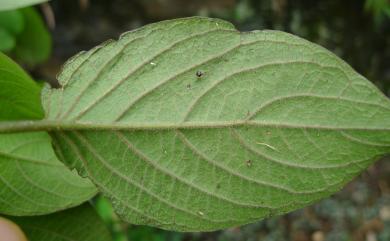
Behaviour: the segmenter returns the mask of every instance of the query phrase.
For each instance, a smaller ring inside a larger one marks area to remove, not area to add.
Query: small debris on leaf
[[[196,74],[197,77],[199,78],[203,76],[205,74],[201,71],[197,71]]]
[[[247,160],[246,163],[247,166],[250,167],[252,166],[252,160]]]

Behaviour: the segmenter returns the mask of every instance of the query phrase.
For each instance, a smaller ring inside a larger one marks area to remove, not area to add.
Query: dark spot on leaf
[[[189,84],[185,87],[188,89],[191,89],[191,84]]]
[[[196,74],[197,77],[199,78],[203,76],[205,74],[201,71],[197,71]]]
[[[252,160],[248,160],[247,159],[246,164],[248,167],[252,166]]]

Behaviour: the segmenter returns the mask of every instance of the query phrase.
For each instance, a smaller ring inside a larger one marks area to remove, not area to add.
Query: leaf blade
[[[30,133],[0,134],[0,213],[11,215],[36,215],[49,213],[78,205],[95,195],[97,190],[89,180],[83,179],[66,167],[56,157],[52,148],[49,135],[44,132]],[[6,56],[0,53],[0,121],[26,119],[42,119],[44,114],[40,104],[39,87],[18,65]]]
[[[29,240],[34,241],[57,241],[61,240],[66,241],[70,240],[77,241],[107,241],[112,240],[111,236],[107,228],[90,204],[85,204],[81,206],[45,216],[27,217],[9,217],[10,219],[18,224],[26,234]]]
[[[2,102],[3,108],[0,109],[0,121],[9,120],[32,119],[40,119],[44,116],[43,110],[40,104],[40,89],[36,83],[14,62],[8,57],[2,53],[0,53],[0,83],[3,87],[0,91],[0,98]]]
[[[65,66],[59,78],[62,89],[45,89],[43,100],[48,120],[58,124],[58,130],[51,129],[50,134],[64,154],[63,161],[87,175],[114,203],[114,207],[123,219],[136,224],[146,224],[174,230],[191,231],[213,230],[237,225],[300,208],[332,194],[390,149],[390,105],[388,99],[366,80],[345,63],[323,48],[294,36],[276,31],[260,31],[240,33],[230,24],[223,21],[204,18],[188,18],[152,24],[73,58]]]
[[[0,184],[2,192],[0,200],[0,213],[10,215],[21,216],[40,215],[50,213],[79,205],[92,197],[96,194],[96,189],[87,179],[83,179],[75,173],[67,169],[57,158],[52,149],[50,137],[45,132],[38,132],[34,133],[2,134],[0,138],[1,145],[0,150],[0,162],[2,167],[0,171]]]

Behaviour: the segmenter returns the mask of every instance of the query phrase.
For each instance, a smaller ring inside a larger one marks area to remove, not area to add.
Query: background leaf
[[[26,217],[8,217],[20,226],[30,241],[108,241],[112,240],[109,231],[95,211],[88,203],[75,208],[44,216]]]
[[[0,100],[1,104],[0,113],[0,120],[36,119],[40,119],[43,118],[43,111],[40,102],[40,88],[17,64],[4,54],[0,53]]]
[[[16,10],[12,10],[10,11],[0,11],[0,28],[2,28],[6,30],[11,34],[18,34],[22,31],[24,27],[24,23],[23,16],[20,11]]]
[[[42,63],[47,60],[51,53],[51,37],[41,17],[33,7],[7,11],[0,11],[0,34],[3,40],[0,44],[0,49],[19,61],[30,66]]]
[[[0,4],[0,11],[6,10],[10,10],[33,5],[40,3],[50,1],[48,0],[2,0]]]
[[[38,132],[36,133],[2,134],[0,136],[0,213],[12,215],[30,215],[43,214],[52,212],[77,205],[91,198],[96,192],[94,185],[87,179],[83,179],[64,166],[56,157],[51,146],[50,138],[46,132]],[[40,88],[19,66],[6,56],[0,53],[0,120],[33,119],[43,119],[43,112],[40,103]]]
[[[22,32],[17,36],[17,42],[16,47],[14,51],[15,58],[19,59],[25,63],[31,65],[38,64],[44,62],[50,56],[52,45],[51,37],[40,15],[36,12],[34,8],[30,7],[19,10],[23,16],[24,22],[24,28]]]
[[[14,37],[10,34],[9,33],[9,32],[2,28],[0,28],[0,40],[1,38],[0,47],[0,51],[7,52],[11,50],[15,47],[15,41]]]
[[[379,157],[390,151],[390,101],[370,83],[337,57],[321,47],[286,33],[275,31],[259,31],[240,33],[228,22],[205,18],[190,18],[156,23],[124,35],[117,41],[110,41],[89,51],[80,54],[70,60],[59,77],[61,89],[45,88],[43,100],[49,127],[59,155],[64,162],[89,176],[104,194],[111,198],[114,207],[120,216],[130,222],[183,231],[198,231],[213,230],[243,224],[262,218],[287,212],[310,204],[335,192]]]
[[[47,133],[41,132],[36,133],[0,134],[0,213],[17,216],[45,214],[79,205],[92,197],[96,194],[96,189],[88,179],[81,178],[74,172],[72,172],[57,159],[52,149],[50,138]]]

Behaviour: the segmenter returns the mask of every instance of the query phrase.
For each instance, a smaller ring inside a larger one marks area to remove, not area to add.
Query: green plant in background
[[[126,230],[127,225],[122,222],[121,221],[115,213],[113,208],[110,202],[105,198],[101,195],[98,195],[94,200],[94,205],[98,213],[101,217],[112,233],[113,239],[113,240],[118,241],[124,241],[128,240],[127,238],[125,228]]]
[[[21,8],[32,5],[49,1],[50,0],[16,0],[18,1],[12,0],[2,0],[0,7],[0,11],[5,10],[11,10]]]
[[[379,23],[385,18],[385,17],[390,18],[390,2],[387,0],[366,0],[365,7],[366,11],[371,12],[374,17],[376,22]]]
[[[0,37],[2,41],[0,43],[0,51],[4,52],[12,56],[19,61],[30,66],[44,62],[50,56],[52,44],[50,35],[45,26],[42,19],[35,9],[31,7],[27,7],[25,8],[1,11],[5,7],[0,7]]]
[[[0,12],[0,27],[1,25],[0,32],[2,41],[1,42],[0,46],[0,50],[4,52],[8,52],[15,48],[16,42],[15,35],[19,34],[23,29],[24,28],[24,24],[23,17],[19,11],[4,11]]]
[[[11,220],[18,224],[27,235],[28,240],[59,240],[92,241],[104,241],[111,240],[110,234],[107,229],[104,223],[97,214],[90,204],[86,203],[75,208],[74,208],[44,216],[18,217],[7,217]]]

